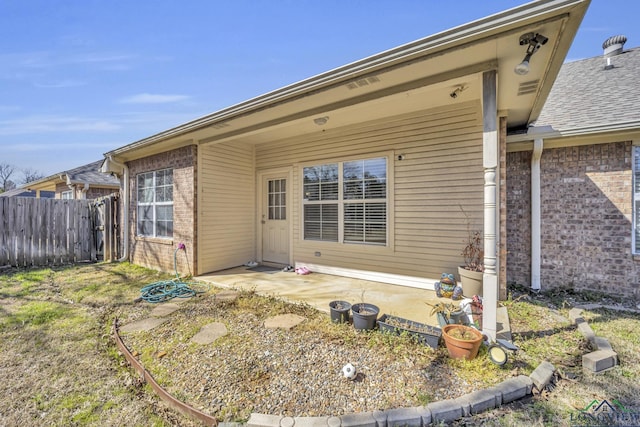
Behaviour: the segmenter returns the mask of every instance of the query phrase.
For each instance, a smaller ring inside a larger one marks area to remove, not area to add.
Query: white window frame
[[[632,190],[633,194],[632,209],[632,253],[635,255],[640,255],[640,178],[640,146],[634,144],[632,147]]]
[[[62,191],[60,194],[60,198],[63,200],[69,200],[73,199],[73,190],[65,190],[67,191]]]
[[[309,243],[314,242],[332,244],[354,245],[362,247],[391,248],[391,221],[392,219],[390,207],[392,203],[390,193],[392,170],[392,154],[385,153],[383,154],[367,154],[339,160],[324,160],[302,165],[301,170],[302,205],[301,214],[302,233],[301,234],[302,240]],[[359,199],[344,199],[344,164],[350,162],[359,161],[374,160],[382,157],[385,161],[385,198]],[[345,241],[345,204],[385,203],[385,243],[359,241]],[[309,205],[337,205],[338,213],[338,232],[337,240],[308,239],[304,237],[306,233],[305,226],[305,206]],[[338,194],[337,199],[321,200],[308,200],[305,194],[305,189],[304,176],[305,168],[326,166],[334,164],[338,164]]]
[[[143,172],[136,175],[136,198],[137,202],[136,211],[136,236],[149,237],[164,239],[172,239],[173,237],[174,214],[173,209],[173,169],[169,168],[152,171]],[[172,179],[171,178],[172,193],[170,201],[156,201],[157,190],[160,186],[157,182],[157,177],[160,172],[165,172],[170,170]],[[171,206],[171,231],[170,235],[158,235],[158,207],[165,207],[167,206]],[[139,177],[143,175],[152,175],[152,183],[151,187],[146,187],[152,189],[153,200],[149,202],[144,202],[140,201],[139,194],[141,188],[139,186]],[[140,207],[145,207],[147,206],[151,207],[152,216],[151,220],[152,226],[152,232],[149,234],[143,234],[140,229]]]

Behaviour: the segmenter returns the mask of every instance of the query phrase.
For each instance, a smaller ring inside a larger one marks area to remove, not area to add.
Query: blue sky
[[[457,0],[446,2],[439,0],[253,0],[171,0],[0,0],[0,163],[11,163],[19,169],[30,168],[49,175],[100,159],[105,152],[231,105],[368,56],[527,2],[512,0]],[[640,3],[635,0],[593,0],[568,56],[567,61],[600,55],[602,42],[611,35],[623,34],[628,37],[627,48],[640,46],[640,28],[637,24]]]

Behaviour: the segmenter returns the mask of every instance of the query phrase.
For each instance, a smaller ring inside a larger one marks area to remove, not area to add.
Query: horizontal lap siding
[[[255,178],[253,160],[253,147],[244,144],[201,145],[199,162],[201,172],[199,180],[200,201],[198,238],[199,244],[199,260],[198,264],[200,273],[214,271],[239,265],[255,258]]]
[[[465,217],[460,208],[461,204],[471,218],[475,229],[481,229],[483,210],[482,129],[479,104],[471,102],[452,108],[427,111],[351,128],[319,132],[317,136],[296,140],[281,141],[256,147],[256,168],[260,170],[293,165],[294,177],[292,191],[294,231],[293,242],[294,261],[346,268],[399,274],[430,278],[438,278],[442,272],[455,272],[462,259],[460,255],[467,230]],[[393,151],[393,176],[388,178],[395,208],[389,215],[393,220],[393,245],[392,249],[301,240],[301,166],[335,161]],[[402,161],[395,160],[398,154],[405,156]],[[321,257],[314,256],[315,252],[321,252]]]

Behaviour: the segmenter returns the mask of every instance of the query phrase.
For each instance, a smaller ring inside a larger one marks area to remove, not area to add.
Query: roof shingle
[[[562,67],[540,115],[535,124],[536,127],[549,125],[559,131],[628,122],[640,121],[640,48],[633,48],[611,58],[611,68],[605,69],[606,59],[602,56],[566,63]]]

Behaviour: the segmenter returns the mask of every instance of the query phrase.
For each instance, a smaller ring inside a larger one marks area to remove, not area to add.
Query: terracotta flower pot
[[[483,340],[482,334],[474,328],[458,324],[450,324],[443,327],[442,331],[442,335],[451,358],[459,359],[463,358],[469,360],[474,359],[477,355],[480,346]],[[471,335],[473,339],[460,339],[453,336],[455,330],[465,335]]]

